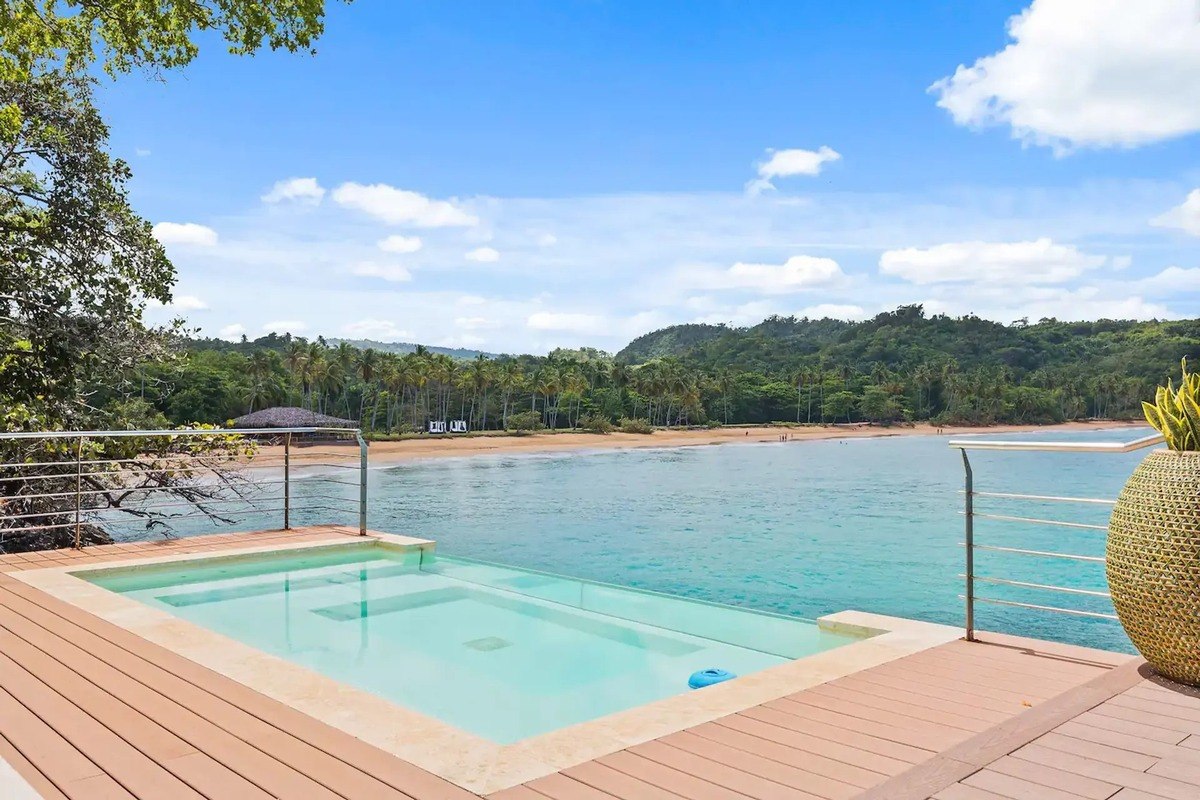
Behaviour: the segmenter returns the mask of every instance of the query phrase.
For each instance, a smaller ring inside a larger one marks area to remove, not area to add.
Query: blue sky
[[[511,351],[589,344],[615,350],[638,333],[678,321],[753,323],[772,313],[865,317],[905,302],[924,302],[933,310],[999,319],[1194,316],[1200,308],[1200,192],[1200,71],[1200,4],[1196,0],[876,3],[592,2],[436,3],[359,0],[332,5],[317,56],[270,54],[236,59],[208,40],[193,65],[158,82],[136,75],[105,83],[100,96],[116,150],[134,166],[134,206],[154,223],[180,273],[175,308],[149,310],[151,321],[181,314],[208,335],[260,335],[267,328],[307,335],[362,336]]]

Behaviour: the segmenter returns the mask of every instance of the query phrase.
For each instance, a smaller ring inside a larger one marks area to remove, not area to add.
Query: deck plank
[[[836,800],[853,796],[864,786],[861,780],[851,781],[830,776],[812,769],[811,758],[807,764],[800,762],[791,764],[767,758],[755,753],[736,748],[728,747],[685,730],[657,741],[676,747],[700,758],[783,785],[792,789],[798,797],[815,797]],[[866,785],[876,782],[872,778]],[[843,774],[851,773],[848,768]]]
[[[913,762],[878,753],[866,747],[864,742],[857,744],[847,743],[855,741],[853,736],[836,735],[841,729],[825,730],[823,735],[813,735],[809,733],[777,727],[742,714],[735,714],[692,729],[695,733],[712,738],[721,738],[715,729],[723,728],[754,739],[753,746],[760,752],[772,752],[774,747],[819,755],[883,775],[895,774],[909,767]],[[759,741],[773,747],[765,751]],[[740,741],[750,743],[746,738]]]
[[[869,756],[863,751],[843,748],[836,752],[842,758],[835,758],[809,750],[793,748],[779,742],[765,739],[717,724],[705,724],[683,732],[710,741],[723,750],[741,751],[849,784],[865,788],[882,780],[886,774],[863,767],[859,756]],[[819,747],[819,743],[813,743],[813,747]]]
[[[682,796],[673,792],[645,782],[618,771],[596,761],[591,761],[563,770],[564,774],[580,782],[601,790],[623,800],[677,800]]]
[[[1200,797],[1200,692],[1137,678],[1128,656],[988,634],[984,642],[952,642],[564,769],[490,795],[497,800],[837,800],[869,796],[933,763],[903,796],[955,800],[1195,800]],[[474,794],[76,608],[0,574],[0,757],[52,800],[260,797],[401,798],[416,800],[465,800]],[[356,528],[323,526],[287,532],[269,531],[0,557],[0,572],[66,564],[105,563],[152,554],[213,553],[232,548],[358,536]],[[1104,695],[1110,671],[1125,683]],[[975,761],[955,760],[964,749],[975,748]]]
[[[701,778],[709,783],[758,800],[781,800],[786,797],[796,800],[821,800],[818,796],[798,791],[791,787],[738,768],[729,766],[664,743],[660,739],[629,748],[628,752],[667,767]]]
[[[1062,727],[1037,739],[1040,743],[1049,748],[1096,760],[1102,760],[1139,771],[1145,771],[1158,762],[1158,758],[1096,742],[1078,738],[1062,733]]]
[[[978,711],[966,715],[962,705],[948,706],[944,704],[913,702],[911,695],[907,700],[881,696],[873,692],[864,691],[860,685],[856,684],[836,686],[827,684],[815,687],[806,693],[809,697],[818,696],[828,697],[835,702],[850,702],[891,713],[936,724],[941,727],[957,728],[966,732],[979,732],[1010,716],[980,715]]]
[[[916,697],[934,699],[1001,714],[1007,717],[1028,707],[1028,699],[1024,695],[1009,693],[999,696],[992,693],[964,690],[956,686],[949,686],[942,682],[919,675],[899,677],[875,669],[858,674],[855,685],[870,691],[879,687],[902,691]]]
[[[232,757],[239,768],[251,770],[252,782],[269,790],[295,796],[336,797],[340,794],[304,773],[323,770],[325,780],[341,778],[360,790],[376,790],[385,796],[390,788],[364,776],[356,769],[330,758],[316,749],[242,711],[218,694],[177,679],[148,663],[135,653],[116,647],[99,636],[75,626],[66,630],[65,635],[72,637],[94,653],[103,653],[115,670],[141,683],[163,701],[174,701],[199,712],[208,724],[239,731],[242,747],[228,738],[204,740],[226,759]],[[38,611],[5,597],[0,592],[0,606],[10,610],[16,606],[22,611],[41,616]],[[211,679],[231,684],[225,695],[241,693],[233,686],[241,686],[212,672]],[[57,627],[70,624],[65,613],[60,621],[44,618],[39,622]],[[192,735],[205,736],[203,719],[198,727],[187,728]],[[166,702],[153,702],[156,713],[167,714]],[[269,756],[260,759],[251,751],[265,751]],[[185,715],[174,715],[174,720],[182,722]],[[126,691],[135,690],[127,684]]]
[[[526,786],[554,800],[618,800],[613,795],[560,773],[556,773],[531,782]]]
[[[1080,796],[999,772],[988,767],[961,781],[963,785],[990,791],[1013,800],[1081,800]]]
[[[900,711],[878,709],[860,702],[830,698],[822,694],[805,692],[768,703],[771,707],[797,714],[811,714],[813,709],[841,718],[855,718],[864,723],[888,729],[892,736],[899,736],[901,741],[913,741],[935,751],[939,751],[951,747],[972,732],[951,725],[928,721]]]
[[[1085,776],[1059,770],[1053,767],[1028,761],[1016,756],[1007,756],[989,765],[988,769],[1046,787],[1093,800],[1105,800],[1120,789],[1119,785],[1109,783]]]
[[[873,730],[862,731],[861,721],[851,718],[837,721],[844,724],[833,724],[827,719],[814,719],[812,714],[802,715],[777,710],[764,704],[739,712],[736,716],[768,724],[782,729],[815,736],[824,739],[856,747],[890,758],[906,761],[913,764],[918,763],[933,755],[936,751],[905,742],[888,735],[879,735],[882,725]],[[890,729],[886,729],[887,734],[893,733]]]
[[[21,655],[45,665],[57,662],[56,679],[98,671],[96,691],[107,692],[108,701],[92,695],[93,710],[108,715],[123,705],[137,708],[147,729],[164,728],[172,734],[161,741],[142,743],[150,749],[188,740],[193,749],[170,758],[167,752],[156,752],[167,772],[174,768],[187,781],[202,781],[215,797],[253,797],[255,791],[286,797],[396,797],[430,799],[475,797],[471,793],[170,652],[14,580],[0,575],[0,607],[4,608],[3,630],[26,644]],[[64,750],[60,760],[27,761],[23,772],[28,780],[54,775],[65,797],[82,790],[104,793],[108,764],[99,767],[77,752],[90,773],[70,778],[70,744],[50,728],[41,744]],[[219,546],[197,540],[147,543],[134,548],[135,554],[193,552],[285,542],[327,541],[348,536],[346,532],[323,527],[287,533],[270,532],[225,538]],[[129,557],[129,550],[89,553],[61,559],[75,564]],[[188,794],[150,791],[148,796],[182,798]],[[8,688],[7,671],[0,678],[0,686]],[[44,566],[53,559],[42,559],[34,566]],[[146,737],[130,728],[132,738]]]
[[[4,689],[18,702],[82,753],[106,774],[120,777],[120,783],[134,796],[173,797],[182,800],[202,800],[203,796],[152,758],[143,753],[27,670],[0,651],[0,672],[4,677]]]
[[[754,800],[754,798],[724,786],[718,785],[692,773],[669,767],[626,750],[604,756],[596,761],[637,779],[661,788],[678,793],[689,800]]]

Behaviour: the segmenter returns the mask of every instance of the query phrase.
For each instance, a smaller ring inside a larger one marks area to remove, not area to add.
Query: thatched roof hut
[[[275,428],[298,427],[357,428],[358,422],[317,413],[310,410],[297,407],[276,407],[261,410],[235,418],[232,422],[235,428]]]

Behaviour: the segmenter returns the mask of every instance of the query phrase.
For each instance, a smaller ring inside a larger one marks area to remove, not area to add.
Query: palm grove
[[[927,316],[920,306],[907,306],[860,323],[775,317],[749,328],[683,324],[644,335],[614,356],[593,349],[557,350],[544,357],[525,355],[457,359],[421,348],[405,355],[271,334],[256,341],[181,340],[185,355],[179,362],[141,365],[132,379],[147,402],[176,422],[220,422],[254,409],[289,404],[359,420],[366,430],[382,435],[425,430],[427,420],[467,419],[474,429],[587,428],[602,430],[625,419],[660,425],[787,422],[808,424],[926,420],[947,424],[1047,423],[1073,419],[1138,417],[1140,400],[1175,370],[1180,353],[1200,358],[1200,321],[1138,322],[1104,320],[1095,322],[1021,321],[1008,326],[972,317]]]

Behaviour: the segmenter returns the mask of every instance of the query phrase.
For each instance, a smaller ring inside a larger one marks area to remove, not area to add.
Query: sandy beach
[[[677,447],[757,442],[779,442],[782,436],[791,442],[844,438],[937,435],[989,434],[1111,429],[1116,428],[1144,428],[1146,423],[1129,421],[1095,421],[1036,426],[1007,425],[984,427],[936,427],[925,423],[908,426],[879,427],[862,424],[819,427],[743,427],[695,430],[658,430],[652,434],[631,434],[616,432],[605,435],[572,432],[531,434],[523,436],[447,436],[370,442],[369,457],[373,465],[404,462],[409,460],[511,453],[534,453],[581,450]],[[323,452],[340,459],[348,456],[347,447],[330,448],[304,448],[304,456],[311,457]],[[261,455],[267,458],[278,457],[277,448],[262,448]]]

